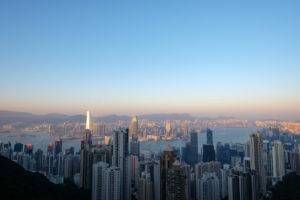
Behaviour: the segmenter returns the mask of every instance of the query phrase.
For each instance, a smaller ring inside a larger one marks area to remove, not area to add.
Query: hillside
[[[90,200],[91,198],[90,193],[82,190],[73,185],[56,185],[48,181],[46,177],[38,173],[33,173],[25,170],[20,166],[12,161],[4,157],[0,156],[0,182],[1,200],[13,200],[17,199],[28,200],[76,200]]]

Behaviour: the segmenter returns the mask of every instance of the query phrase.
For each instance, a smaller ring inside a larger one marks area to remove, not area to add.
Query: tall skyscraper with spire
[[[92,169],[93,159],[93,155],[91,151],[92,141],[92,134],[90,128],[90,113],[91,112],[87,111],[86,122],[86,128],[84,132],[84,137],[82,141],[81,140],[80,160],[80,186],[83,188],[87,189],[91,189],[92,181]]]

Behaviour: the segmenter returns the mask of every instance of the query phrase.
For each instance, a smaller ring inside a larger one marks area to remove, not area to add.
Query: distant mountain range
[[[0,110],[0,124],[11,123],[15,122],[36,123],[40,123],[44,122],[49,123],[62,123],[66,121],[73,122],[85,122],[85,115],[68,115],[55,113],[51,113],[43,115],[31,114],[33,113],[20,112]],[[173,120],[194,120],[197,118],[189,114],[183,113],[185,114],[159,114],[139,115],[138,118],[141,119],[147,119],[152,121]],[[132,118],[132,116],[106,115],[108,116],[102,116],[94,117],[94,121],[112,122],[119,121],[130,121]]]
[[[67,121],[70,122],[85,122],[87,116],[83,115],[68,115],[64,114],[52,113],[41,115],[24,112],[20,112],[0,110],[0,125],[16,122],[33,123],[62,123]],[[186,113],[178,114],[177,112],[172,114],[156,114],[138,115],[138,119],[144,119],[152,121],[178,120],[183,121],[187,120],[189,121],[193,121],[197,119],[202,120],[208,120],[223,119],[225,120],[230,119],[234,119],[234,117],[228,117],[224,116],[220,117],[212,118],[203,117],[199,118]],[[131,121],[132,116],[123,116],[112,114],[113,115],[101,116],[94,116],[93,119],[95,121],[109,122],[124,121]]]

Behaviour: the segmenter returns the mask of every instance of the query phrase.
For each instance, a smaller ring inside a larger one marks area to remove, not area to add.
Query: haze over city
[[[286,119],[299,120],[300,104],[300,60],[299,56],[300,48],[299,38],[300,32],[299,1],[291,1],[283,3],[279,1],[256,1],[251,3],[234,1],[218,2],[182,2],[178,1],[166,2],[153,1],[149,2],[92,2],[86,3],[79,1],[50,3],[45,1],[18,2],[2,1],[0,5],[0,46],[0,87],[1,93],[0,110],[22,111],[42,114],[55,112],[69,114],[77,114],[89,109],[96,115],[116,114],[187,113],[197,116],[213,117],[220,116],[231,116],[252,119]]]

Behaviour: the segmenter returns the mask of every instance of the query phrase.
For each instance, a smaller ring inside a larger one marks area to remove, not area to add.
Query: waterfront
[[[0,141],[6,144],[9,140],[13,146],[17,142],[25,144],[29,144],[29,143],[34,145],[34,152],[39,148],[46,152],[47,146],[50,142],[54,145],[55,138],[45,132],[12,132],[10,133],[4,133],[0,134]],[[217,142],[228,143],[246,143],[249,139],[249,135],[260,128],[214,128],[213,130],[214,144],[216,145]],[[174,140],[172,141],[156,141],[158,142],[150,141],[145,141],[141,142],[140,146],[141,150],[148,150],[156,153],[164,150],[169,143],[172,146],[179,148],[183,147],[187,141],[181,140]],[[80,147],[80,142],[63,142],[63,150],[72,146],[75,148],[75,151],[79,151]],[[198,135],[199,151],[200,153],[200,148],[206,141],[206,133],[202,133]]]

